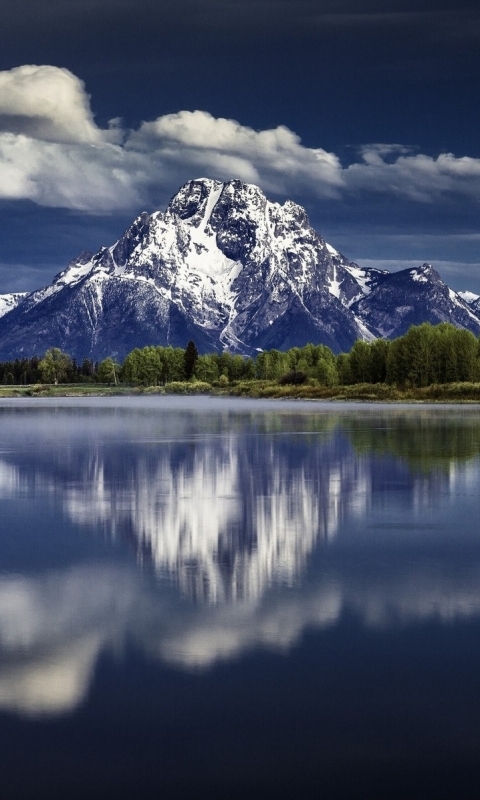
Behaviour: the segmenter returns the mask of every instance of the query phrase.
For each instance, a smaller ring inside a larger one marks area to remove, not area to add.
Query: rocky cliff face
[[[413,322],[446,320],[480,334],[480,320],[472,306],[447,287],[431,267],[394,274],[360,267],[346,259],[310,227],[305,210],[289,200],[282,205],[268,201],[259,188],[236,180],[227,183],[201,178],[186,183],[172,199],[166,211],[140,215],[114,246],[101,248],[97,254],[84,253],[53,279],[52,284],[29,295],[0,319],[0,359],[42,353],[49,347],[57,345],[79,359],[88,356],[97,359],[110,355],[121,358],[133,348],[153,344],[184,346],[191,337],[201,351],[228,349],[247,354],[266,348],[284,349],[310,341],[324,343],[336,351],[347,350],[357,338],[395,337]]]

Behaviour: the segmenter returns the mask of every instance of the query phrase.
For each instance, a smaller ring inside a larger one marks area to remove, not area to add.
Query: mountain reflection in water
[[[331,408],[274,410],[231,403],[218,412],[198,400],[179,408],[168,402],[87,406],[6,406],[0,415],[0,503],[45,503],[58,514],[57,542],[79,528],[94,542],[102,533],[112,545],[112,558],[75,560],[60,566],[41,554],[34,568],[4,570],[0,575],[0,707],[24,714],[58,714],[77,707],[87,692],[99,654],[108,649],[119,651],[129,640],[153,658],[184,669],[205,668],[263,646],[284,652],[298,642],[306,630],[336,625],[344,613],[353,613],[366,626],[394,626],[471,617],[480,613],[480,553],[471,509],[478,511],[480,416],[474,412],[448,414],[426,410],[341,412]],[[129,561],[114,558],[115,547],[127,544],[137,556]],[[35,516],[25,542],[35,540]]]

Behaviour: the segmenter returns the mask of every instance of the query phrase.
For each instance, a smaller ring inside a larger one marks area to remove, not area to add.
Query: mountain
[[[473,307],[445,285],[430,266],[394,274],[361,266],[349,261],[310,227],[305,210],[291,201],[281,204],[270,202],[258,187],[235,180],[225,183],[208,179],[189,180],[171,200],[165,212],[142,213],[113,246],[103,247],[95,254],[84,252],[53,279],[51,284],[28,295],[0,319],[0,359],[42,354],[49,347],[58,346],[77,358],[124,357],[131,349],[151,344],[183,346],[192,338],[201,352],[225,349],[250,354],[260,349],[300,346],[307,342],[324,343],[335,351],[348,350],[355,340],[399,335],[411,321],[448,321],[480,334],[480,319]]]
[[[351,307],[377,337],[394,338],[406,333],[409,327],[427,321],[433,324],[447,322],[472,331],[478,336],[480,319],[473,306],[446,285],[431,265],[426,263],[419,267],[391,274],[376,283],[369,295],[355,302]]]

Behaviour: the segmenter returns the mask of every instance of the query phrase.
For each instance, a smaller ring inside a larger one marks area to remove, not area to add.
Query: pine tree
[[[190,380],[194,374],[195,370],[195,366],[198,358],[198,351],[196,346],[194,342],[190,340],[187,345],[184,355],[184,360],[185,376],[187,380]]]

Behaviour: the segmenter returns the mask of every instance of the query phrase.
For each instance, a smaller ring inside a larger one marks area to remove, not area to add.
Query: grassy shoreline
[[[276,399],[305,399],[331,401],[352,401],[394,403],[480,403],[480,383],[456,383],[435,385],[419,388],[390,386],[386,384],[359,384],[331,387],[304,385],[298,386],[290,385],[284,386],[272,381],[241,381],[225,387],[215,386],[198,382],[177,382],[158,387],[91,384],[69,384],[57,385],[41,384],[22,386],[0,386],[0,398],[47,397],[90,397],[160,395],[164,394],[195,395],[199,394],[228,397],[244,397]]]

